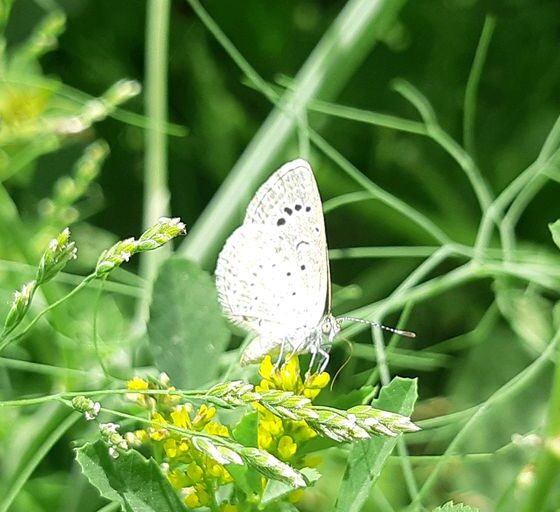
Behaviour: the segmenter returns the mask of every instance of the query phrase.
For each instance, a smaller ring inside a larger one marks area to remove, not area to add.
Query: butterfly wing
[[[227,241],[219,257],[216,272],[216,281],[220,301],[227,316],[234,322],[258,335],[248,349],[246,360],[254,360],[287,342],[295,348],[314,330],[318,328],[328,306],[329,272],[324,222],[319,192],[309,164],[302,160],[296,160],[281,167],[262,185],[249,205],[243,225],[235,231]]]
[[[308,291],[321,298],[315,305],[314,312],[321,317],[330,310],[330,272],[322,204],[314,174],[308,162],[302,159],[297,159],[283,165],[259,188],[247,208],[244,224],[255,224],[266,225],[279,230],[292,238],[295,246],[308,243],[310,256],[313,261],[313,269],[320,277],[317,288]]]

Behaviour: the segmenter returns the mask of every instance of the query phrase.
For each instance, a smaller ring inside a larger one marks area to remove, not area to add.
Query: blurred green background
[[[465,89],[481,33],[488,15],[496,21],[478,88],[473,158],[495,196],[535,160],[560,111],[560,6],[557,1],[409,0],[334,100],[338,104],[419,120],[416,110],[391,87],[397,77],[409,81],[430,100],[443,130],[462,144]],[[542,353],[555,330],[558,275],[548,287],[515,278],[500,280],[488,275],[445,291],[413,305],[406,327],[419,333],[416,341],[400,340],[401,356],[391,367],[393,374],[419,378],[420,402],[415,416],[420,420],[462,410],[483,402]],[[186,133],[167,136],[170,212],[192,227],[274,107],[254,88],[185,1],[171,2],[168,62],[168,119]],[[134,125],[127,116],[109,116],[85,130],[56,141],[56,148],[0,177],[6,195],[0,198],[0,258],[34,265],[51,232],[42,222],[44,199],[52,196],[56,181],[68,174],[86,146],[98,138],[107,141],[111,151],[96,179],[60,227],[70,223],[82,251],[71,271],[88,273],[101,249],[114,241],[141,232],[144,206],[145,127]],[[66,14],[66,27],[58,39],[58,47],[14,73],[3,71],[17,91],[26,89],[18,80],[51,78],[51,92],[32,92],[22,103],[41,116],[41,101],[50,102],[49,112],[70,112],[81,103],[66,104],[73,89],[97,98],[123,77],[144,83],[146,53],[154,42],[146,38],[146,3],[141,1],[73,0],[16,0],[6,23],[4,57],[15,53],[46,15],[56,9]],[[456,162],[429,138],[310,112],[308,123],[367,177],[427,217],[457,243],[473,246],[481,216],[476,197]],[[551,382],[551,364],[510,399],[499,403],[453,451],[488,455],[447,462],[425,503],[434,506],[452,498],[491,510],[510,510],[525,466],[534,456],[536,447],[521,442],[511,448],[512,435],[536,432],[543,426]],[[341,1],[292,0],[280,2],[206,0],[203,5],[246,60],[271,84],[290,82],[346,3]],[[330,248],[434,245],[434,240],[414,223],[377,201],[360,201],[334,210],[325,217]],[[421,262],[418,258],[334,259],[333,263],[336,313],[345,312],[387,297]],[[527,206],[515,230],[524,261],[556,266],[559,260],[547,225],[560,217],[558,173]],[[48,346],[34,340],[10,355],[32,360],[87,368],[92,346],[74,349],[74,337],[88,339],[92,312],[87,297],[63,313],[58,327],[66,334],[55,357]],[[105,351],[114,355],[127,332],[135,307],[129,296],[104,302],[101,329],[107,336]],[[321,153],[313,150],[310,157],[324,200],[362,189]],[[71,461],[67,438],[56,450],[64,456],[48,455],[38,470],[46,483],[41,491],[55,504]],[[415,456],[442,454],[468,417],[412,439],[409,450]],[[354,356],[334,387],[334,397],[364,383],[373,361]],[[3,381],[14,394],[41,393],[52,384],[46,375],[27,380],[15,370]],[[13,292],[23,281],[25,272],[3,266],[0,314],[6,313]],[[401,477],[388,475],[381,485],[396,508],[407,501]],[[10,169],[21,142],[9,140],[2,147],[2,170]],[[434,267],[425,279],[449,274],[461,261],[449,258]],[[125,112],[144,113],[143,93],[121,106]],[[345,361],[348,353],[343,346],[333,349],[332,374]],[[428,476],[434,463],[427,459],[414,466],[419,482]],[[296,140],[274,160],[278,164],[298,156]],[[241,197],[231,227],[240,223],[248,197]],[[17,510],[47,510],[31,499],[22,501]],[[0,104],[0,122],[7,122],[6,95]],[[11,223],[10,206],[16,207],[22,225]],[[138,286],[134,275],[122,273],[121,282]],[[61,327],[65,316],[79,318],[77,325]],[[369,332],[352,338],[369,345]],[[1,420],[3,436],[10,437],[9,425]],[[510,445],[502,454],[491,455],[503,445]],[[399,317],[388,315],[385,323],[396,323]],[[135,272],[137,263],[132,260],[127,269]],[[211,257],[203,263],[212,271]],[[499,248],[497,235],[491,245]],[[4,445],[2,457],[10,456]]]

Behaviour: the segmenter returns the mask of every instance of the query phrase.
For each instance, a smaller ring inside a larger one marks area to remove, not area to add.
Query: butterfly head
[[[327,314],[323,319],[321,326],[322,333],[327,339],[329,344],[332,343],[335,337],[341,329],[340,323],[338,321],[332,314]]]

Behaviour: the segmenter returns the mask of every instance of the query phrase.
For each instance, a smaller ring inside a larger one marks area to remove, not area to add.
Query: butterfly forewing
[[[286,234],[300,253],[300,258],[306,252],[313,267],[308,275],[314,280],[317,273],[320,281],[320,288],[313,297],[313,311],[319,318],[330,309],[330,296],[329,267],[324,220],[321,201],[316,181],[310,166],[305,160],[297,159],[282,166],[258,189],[247,209],[244,224],[258,224],[270,226],[278,232]]]
[[[305,160],[296,160],[285,165],[273,174],[259,189],[248,207],[244,222],[227,241],[219,257],[216,272],[216,279],[220,300],[227,315],[235,322],[259,335],[259,352],[266,353],[270,347],[278,346],[287,341],[294,347],[303,342],[310,332],[317,329],[325,313],[328,291],[328,259],[324,223],[319,192],[311,169]]]

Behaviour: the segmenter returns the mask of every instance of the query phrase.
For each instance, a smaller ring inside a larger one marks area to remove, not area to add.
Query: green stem
[[[168,39],[170,0],[149,0],[148,5],[146,33],[146,89],[145,101],[146,115],[149,121],[148,128],[145,132],[146,155],[144,173],[144,196],[143,226],[146,230],[160,217],[169,215],[169,203],[170,195],[167,184],[168,179],[167,164],[167,141],[165,128],[167,124],[167,83]],[[171,253],[171,245],[159,251],[142,253],[140,261],[140,275],[150,284],[155,277],[159,264]],[[142,323],[147,317],[150,298],[146,292],[138,303],[137,322]]]
[[[558,448],[560,437],[560,352],[557,357],[552,388],[552,393],[549,402],[549,407],[548,418],[543,441],[543,445],[535,463],[534,476],[533,482],[529,489],[529,493],[521,512],[531,512],[541,510],[545,510],[545,506],[550,493],[557,480],[560,473],[560,456]]]
[[[560,149],[557,147],[560,142],[560,115],[551,130],[536,160],[509,183],[493,202],[488,209],[484,213],[478,231],[475,244],[475,251],[478,252],[485,249],[488,245],[492,234],[493,219],[504,211],[507,207],[526,186],[533,178],[541,173],[543,168],[550,166],[560,154]]]
[[[164,395],[188,397],[195,399],[208,399],[207,390],[161,390],[151,389],[141,390],[119,389],[92,390],[67,392],[56,393],[49,395],[44,395],[32,398],[0,401],[0,408],[5,407],[20,407],[36,405],[43,403],[61,401],[66,402],[71,399],[78,396],[95,397],[99,396],[120,395],[131,394],[154,395]]]
[[[523,389],[548,365],[550,356],[555,352],[560,341],[560,330],[551,341],[544,352],[531,364],[492,394],[474,413],[448,446],[444,453],[421,488],[416,500],[413,501],[411,509],[414,509],[427,494],[437,482],[439,476],[449,457],[456,454],[461,444],[464,440],[468,439],[477,423],[481,418],[486,416],[489,410],[496,405],[502,402]],[[526,509],[532,511],[543,510],[540,508],[534,508],[532,509]]]
[[[82,289],[89,284],[89,282],[96,278],[96,274],[94,273],[88,276],[77,286],[65,296],[54,302],[37,314],[19,334],[5,339],[0,342],[0,353],[9,345],[22,339],[29,331],[44,315],[72,297]]]
[[[489,46],[496,23],[495,17],[491,16],[487,16],[484,23],[483,29],[481,34],[467,82],[464,101],[463,134],[463,144],[467,152],[473,157],[475,156],[475,141],[474,134],[475,130],[476,104],[476,100],[480,81]]]
[[[50,451],[54,445],[72,426],[80,417],[74,414],[70,414],[56,425],[56,426],[48,435],[33,454],[18,471],[16,478],[10,482],[7,489],[4,489],[4,494],[1,499],[0,504],[0,512],[8,512],[11,508],[13,502],[20,492],[22,488],[31,476],[36,468]]]
[[[448,236],[436,225],[428,218],[400,199],[381,188],[364,175],[354,166],[339,152],[322,137],[316,132],[311,130],[310,133],[312,142],[329,158],[334,162],[362,187],[370,193],[372,197],[377,199],[400,213],[421,227],[437,241],[443,245],[452,243]]]
[[[246,200],[282,158],[282,153],[293,136],[303,114],[312,100],[318,97],[331,98],[336,96],[383,33],[392,25],[405,0],[349,0],[330,28],[324,35],[295,78],[293,88],[285,92],[244,153],[231,171],[212,201],[193,228],[181,247],[181,252],[189,258],[202,263],[207,267],[211,266],[220,246],[246,204]],[[247,69],[252,69],[239,53],[232,54],[232,44],[219,28],[215,27],[214,34],[233,60],[247,73]],[[188,0],[199,14],[202,8],[196,0]],[[249,79],[258,80],[256,72]]]
[[[381,246],[379,247],[365,247],[347,248],[333,249],[329,250],[329,257],[331,260],[346,259],[369,258],[423,258],[431,256],[441,248],[438,246],[399,246],[393,247]]]

